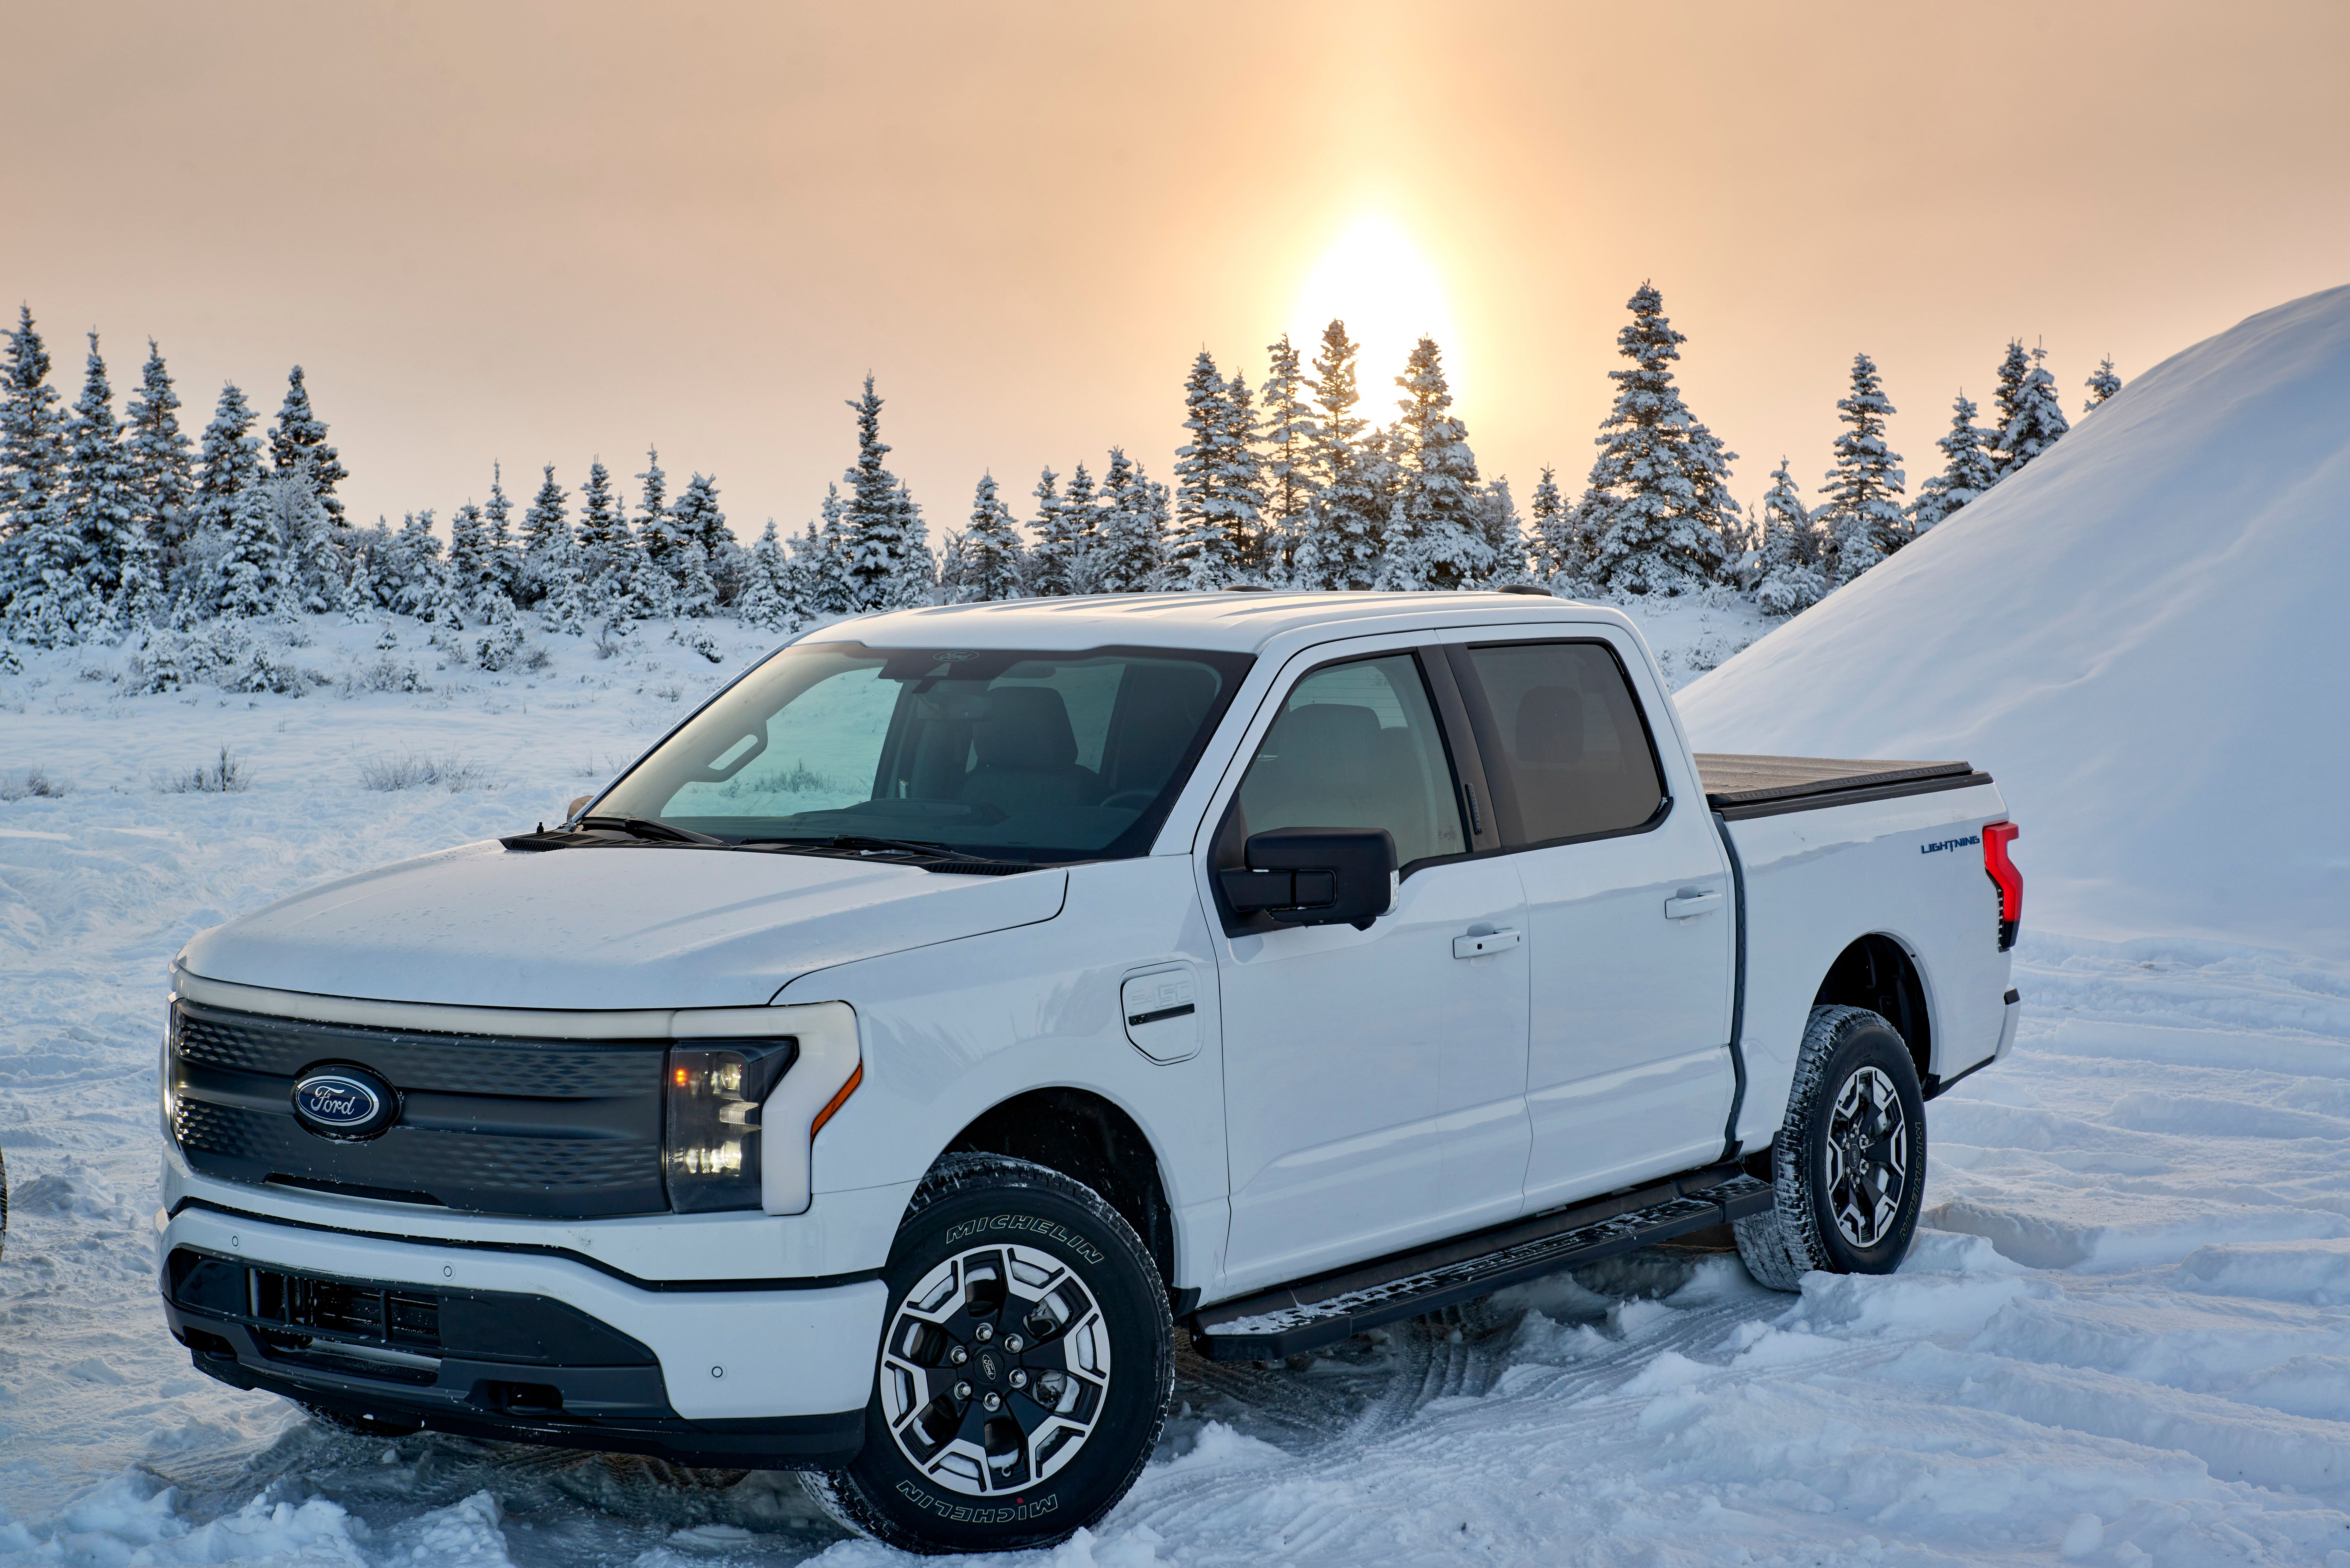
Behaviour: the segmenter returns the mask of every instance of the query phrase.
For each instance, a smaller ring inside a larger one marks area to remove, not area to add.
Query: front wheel
[[[940,1161],[914,1194],[884,1275],[889,1302],[860,1456],[844,1469],[807,1479],[819,1500],[843,1524],[904,1550],[929,1552],[1017,1550],[1055,1544],[1102,1518],[1134,1483],[1160,1434],[1172,1388],[1172,1329],[1165,1289],[1145,1247],[1124,1220],[1092,1189],[1052,1169],[1004,1156],[957,1155]]]
[[[1758,1282],[1777,1290],[1796,1291],[1804,1273],[1816,1270],[1843,1273],[1891,1273],[1907,1252],[1921,1211],[1927,1149],[1923,1101],[1912,1060],[1903,1038],[1878,1013],[1848,1006],[1814,1007],[1804,1035],[1784,1120],[1773,1147],[1773,1208],[1734,1223],[1741,1258]]]

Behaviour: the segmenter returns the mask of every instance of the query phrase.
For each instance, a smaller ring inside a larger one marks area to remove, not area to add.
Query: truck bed
[[[1990,774],[1977,771],[1966,761],[1908,761],[1836,759],[1731,753],[1695,753],[1709,805],[1725,820],[1742,820],[1846,804],[1970,787],[1993,782]]]

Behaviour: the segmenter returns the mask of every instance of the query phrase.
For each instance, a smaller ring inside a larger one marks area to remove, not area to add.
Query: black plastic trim
[[[1128,1016],[1126,1021],[1128,1026],[1140,1026],[1154,1023],[1193,1014],[1196,1011],[1195,1004],[1187,1002],[1176,1006]]]
[[[1740,821],[1849,805],[1988,785],[1995,782],[1989,773],[1976,772],[1923,776],[1863,787],[1821,791],[1742,803],[1735,797],[1721,797],[1725,803],[1716,805],[1717,815],[1726,821]]]
[[[1742,1145],[1737,1132],[1748,1085],[1748,1070],[1742,1049],[1743,1010],[1747,992],[1748,943],[1746,892],[1742,861],[1726,824],[1717,812],[1713,816],[1731,869],[1734,916],[1733,990],[1729,1045],[1734,1074],[1733,1099],[1725,1123],[1723,1162],[1739,1159]]]
[[[1997,1058],[1995,1054],[1946,1079],[1937,1075],[1931,1075],[1921,1086],[1921,1097],[1926,1100],[1933,1099],[1970,1075],[1994,1064]]]
[[[569,1249],[535,1244],[452,1239],[409,1233],[390,1234],[350,1227],[330,1225],[231,1208],[203,1198],[182,1198],[170,1211],[172,1217],[192,1208],[259,1223],[397,1243],[556,1258],[586,1265],[637,1289],[653,1293],[701,1293],[817,1290],[881,1279],[881,1269],[820,1276],[668,1281],[651,1280],[631,1274],[602,1260]]]

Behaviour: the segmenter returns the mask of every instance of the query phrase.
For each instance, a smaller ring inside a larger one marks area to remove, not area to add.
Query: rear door
[[[1727,858],[1675,731],[1645,712],[1647,662],[1638,647],[1596,626],[1516,638],[1478,634],[1449,642],[1447,650],[1476,739],[1504,844],[1527,895],[1532,999],[1526,1093],[1533,1136],[1524,1189],[1530,1213],[1705,1162],[1721,1152],[1734,1075],[1728,1045],[1733,978],[1734,914]]]
[[[1519,1207],[1529,1132],[1523,1104],[1528,993],[1523,892],[1510,857],[1474,852],[1493,843],[1488,814],[1470,811],[1460,750],[1439,714],[1457,710],[1440,650],[1396,647],[1317,662],[1291,676],[1253,722],[1240,781],[1218,807],[1202,889],[1222,919],[1218,946],[1232,1212],[1225,1284],[1249,1290],[1513,1217]],[[1222,909],[1213,869],[1238,865],[1250,833],[1301,826],[1383,828],[1396,838],[1401,873],[1391,909],[1370,926],[1284,926]]]

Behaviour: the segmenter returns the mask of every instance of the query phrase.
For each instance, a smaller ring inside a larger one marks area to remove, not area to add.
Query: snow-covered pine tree
[[[140,388],[127,402],[126,453],[134,489],[134,504],[145,531],[157,545],[164,572],[176,566],[184,550],[192,517],[193,483],[190,440],[181,427],[178,412],[182,405],[157,343],[151,337]]]
[[[695,472],[671,509],[671,529],[680,544],[698,545],[702,551],[704,576],[710,579],[710,607],[700,610],[687,609],[688,614],[712,614],[723,597],[717,582],[722,574],[730,584],[735,576],[731,557],[737,549],[736,541],[721,507],[715,476]],[[681,606],[697,601],[697,593],[687,587],[685,570],[680,567]]]
[[[1998,476],[1987,443],[1987,433],[1974,424],[1979,408],[1960,391],[1954,402],[1951,430],[1935,442],[1946,458],[1945,470],[1923,483],[1908,513],[1912,534],[1922,535],[1981,495],[1995,483]]]
[[[2030,354],[2031,366],[2016,400],[2018,410],[2002,432],[2001,446],[2006,463],[2001,475],[2005,478],[2053,447],[2070,429],[2053,378],[2043,364],[2045,350],[2036,347]]]
[[[847,500],[840,494],[837,483],[831,483],[819,508],[820,529],[812,524],[806,541],[795,541],[794,565],[801,573],[806,601],[814,613],[838,614],[851,611],[858,587],[852,576]],[[813,547],[803,551],[802,544],[811,544]]]
[[[89,332],[84,388],[69,420],[65,498],[76,555],[80,594],[93,620],[102,618],[102,607],[111,602],[120,587],[123,558],[134,550],[133,538],[144,531],[137,511],[134,483],[112,403],[110,383],[96,331]]]
[[[936,602],[938,585],[938,562],[929,542],[929,533],[920,504],[915,501],[907,483],[901,479],[895,482],[892,507],[899,546],[900,563],[891,603],[898,606],[920,606]]]
[[[590,472],[581,493],[581,512],[576,535],[588,616],[599,625],[619,616],[632,576],[636,547],[621,504],[614,494],[610,474],[599,458],[591,462]]]
[[[1191,590],[1219,588],[1233,580],[1238,567],[1240,543],[1233,535],[1231,514],[1222,494],[1223,466],[1221,449],[1232,422],[1224,381],[1208,350],[1201,350],[1185,384],[1186,427],[1191,439],[1177,451],[1175,521],[1167,552],[1168,587]]]
[[[881,461],[891,449],[879,438],[879,418],[885,402],[875,391],[873,376],[867,375],[861,397],[847,402],[857,414],[858,453],[856,462],[843,476],[852,488],[840,521],[848,608],[858,611],[889,607],[903,601],[916,571],[910,557],[911,541],[906,537],[908,496]]]
[[[340,462],[338,449],[327,443],[328,426],[315,415],[307,392],[303,368],[297,364],[289,370],[288,389],[269,441],[274,467],[280,474],[295,470],[303,455],[310,457],[310,472],[321,504],[337,531],[348,526],[341,501],[335,495],[338,483],[350,475]]]
[[[18,326],[10,331],[5,388],[0,389],[0,607],[6,609],[11,637],[44,647],[73,639],[79,606],[76,591],[78,555],[66,510],[66,423],[57,391],[47,382],[52,361],[26,306],[21,306]]]
[[[324,613],[343,607],[348,567],[343,545],[352,530],[338,527],[325,508],[309,476],[311,453],[298,452],[294,469],[282,473],[273,472],[259,482],[277,526],[289,590],[284,612]]]
[[[451,590],[456,595],[461,613],[470,619],[478,614],[490,595],[498,591],[497,564],[492,553],[482,508],[469,500],[452,515],[445,572]]]
[[[543,480],[524,516],[521,530],[517,602],[536,603],[549,589],[554,564],[574,555],[567,514],[567,493],[556,479],[554,464],[543,464]]]
[[[1419,337],[1397,384],[1406,394],[1397,430],[1408,451],[1402,486],[1394,509],[1379,586],[1393,589],[1463,589],[1483,581],[1495,566],[1494,552],[1485,535],[1482,495],[1475,458],[1467,442],[1464,425],[1451,412],[1451,400],[1438,346],[1430,337]]]
[[[518,588],[521,576],[521,556],[515,541],[512,519],[512,503],[502,485],[502,464],[494,460],[493,479],[489,501],[483,509],[484,544],[489,558],[489,580],[502,595],[513,599]]]
[[[1762,536],[1756,602],[1766,615],[1792,616],[1819,601],[1825,590],[1820,568],[1820,544],[1808,509],[1804,506],[1784,457],[1772,474],[1773,485],[1761,504]]]
[[[1305,519],[1307,505],[1317,487],[1316,460],[1322,431],[1306,395],[1315,389],[1305,379],[1299,353],[1286,333],[1268,348],[1269,370],[1261,391],[1264,469],[1266,559],[1269,575],[1286,580]]]
[[[1835,464],[1826,476],[1817,521],[1826,536],[1823,575],[1828,588],[1839,587],[1859,576],[1906,544],[1911,535],[1900,503],[1905,479],[1899,453],[1891,452],[1885,440],[1886,421],[1897,411],[1884,394],[1877,366],[1866,353],[1857,353],[1853,363],[1850,394],[1837,402],[1841,421],[1848,427],[1835,441]]]
[[[273,474],[243,486],[236,492],[226,545],[219,559],[216,592],[211,607],[212,616],[255,618],[292,612],[294,587],[289,570],[276,487],[281,476]]]
[[[1996,472],[2003,476],[2016,465],[2007,444],[2007,431],[2023,416],[2024,389],[2032,369],[2030,357],[2019,339],[2012,339],[1996,374],[1992,418],[1984,433],[1984,443]]]
[[[1544,466],[1529,506],[1533,527],[1530,547],[1535,581],[1548,583],[1575,569],[1572,514],[1555,482],[1555,468]]]
[[[739,621],[744,626],[770,631],[795,630],[798,623],[792,602],[789,566],[773,517],[768,518],[764,531],[751,548],[743,569],[741,586],[733,607]]]
[[[657,448],[648,447],[648,470],[635,475],[640,482],[640,493],[635,536],[640,553],[657,567],[673,573],[672,550],[676,542],[667,497],[666,476],[659,462]]]
[[[1523,523],[1515,505],[1511,484],[1505,474],[1486,483],[1478,493],[1479,529],[1494,559],[1487,576],[1494,582],[1524,582],[1528,573],[1528,548]]]
[[[1162,566],[1166,520],[1164,493],[1120,448],[1112,448],[1103,483],[1103,509],[1088,566],[1092,592],[1126,593],[1148,591],[1157,586]]]
[[[2116,393],[2124,383],[2116,371],[2112,358],[2108,356],[2101,358],[2098,369],[2084,383],[2092,395],[2084,404],[2083,410],[2085,413],[2093,411]]]
[[[985,602],[1023,597],[1029,573],[1015,520],[1001,499],[993,473],[984,473],[975,486],[972,512],[961,537],[959,573],[955,590],[958,602]]]
[[[1256,447],[1260,433],[1254,397],[1243,373],[1236,371],[1226,383],[1222,403],[1225,423],[1219,441],[1220,502],[1225,509],[1242,576],[1260,582],[1270,575],[1273,563],[1264,513],[1263,461]]]
[[[1068,592],[1080,595],[1096,591],[1090,562],[1097,545],[1101,516],[1101,498],[1096,483],[1083,461],[1076,464],[1062,503],[1060,514],[1068,545]]]
[[[548,535],[543,546],[533,557],[532,578],[544,627],[547,631],[583,634],[589,628],[589,593],[584,567],[584,556],[577,543],[558,518],[558,527]]]
[[[672,554],[677,564],[675,608],[680,615],[699,618],[713,615],[718,607],[718,595],[710,569],[707,553],[697,536],[684,536]]]
[[[1645,282],[1628,303],[1634,319],[1619,331],[1619,350],[1633,369],[1609,372],[1618,388],[1596,442],[1600,449],[1577,510],[1589,544],[1586,575],[1599,587],[1641,594],[1691,592],[1721,578],[1729,564],[1724,540],[1736,506],[1727,494],[1728,466],[1735,458],[1684,405],[1670,369],[1686,337],[1670,327],[1657,288]]]
[[[1310,384],[1318,413],[1312,422],[1304,463],[1310,493],[1336,482],[1352,464],[1366,422],[1354,412],[1359,400],[1357,371],[1358,347],[1348,337],[1343,320],[1333,319],[1325,328],[1314,363],[1315,377]]]
[[[232,382],[224,384],[214,416],[202,435],[196,504],[200,522],[231,533],[238,496],[263,476],[261,442],[252,432],[255,417],[240,388]]]
[[[1026,587],[1029,594],[1038,597],[1063,597],[1073,592],[1075,533],[1065,514],[1065,504],[1059,490],[1059,475],[1046,465],[1031,493],[1038,504],[1035,516],[1030,526],[1034,541],[1026,564]]]

